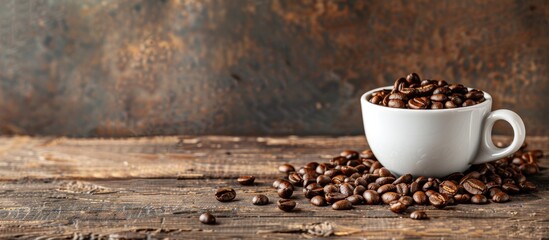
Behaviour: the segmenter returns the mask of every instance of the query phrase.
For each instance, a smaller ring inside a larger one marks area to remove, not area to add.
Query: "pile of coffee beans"
[[[527,180],[527,176],[533,175],[539,172],[537,160],[543,156],[543,152],[539,150],[528,151],[526,142],[520,149],[512,155],[492,162],[473,166],[465,172],[457,172],[442,178],[436,178],[420,176],[404,175],[397,178],[378,161],[371,150],[360,152],[349,150],[345,150],[328,162],[309,162],[304,166],[297,168],[289,164],[281,165],[278,170],[286,176],[273,182],[273,187],[277,189],[279,196],[284,199],[289,198],[297,187],[302,187],[302,191],[305,197],[309,199],[311,204],[319,207],[329,205],[335,210],[348,210],[357,205],[372,205],[383,204],[388,205],[391,211],[397,213],[404,213],[408,207],[415,205],[430,205],[441,210],[450,205],[471,203],[476,204],[485,204],[491,202],[500,203],[510,201],[511,196],[523,192],[532,192],[537,190],[536,185]],[[292,210],[295,202],[291,200],[281,200],[278,207],[285,211]],[[411,219],[428,219],[427,214],[423,211],[416,211],[409,215]],[[504,147],[502,143],[496,143],[500,147]]]
[[[304,196],[313,206],[320,207],[330,205],[333,210],[348,210],[358,205],[388,205],[390,210],[395,213],[405,213],[410,206],[417,205],[430,205],[440,210],[450,205],[473,203],[474,204],[501,203],[511,201],[511,195],[527,192],[537,191],[537,186],[526,178],[540,172],[537,160],[543,157],[543,152],[539,150],[528,150],[525,142],[518,151],[511,155],[492,162],[473,166],[465,172],[457,172],[442,178],[436,178],[421,176],[403,175],[397,178],[387,169],[382,166],[371,150],[365,150],[361,152],[350,150],[345,150],[328,162],[310,162],[297,169],[290,164],[282,164],[278,169],[285,177],[275,180],[272,185],[280,198],[276,203],[279,209],[286,212],[293,212],[297,205],[293,198],[295,189],[301,187]],[[229,202],[236,198],[236,192],[233,188],[224,187],[217,190],[215,194],[216,199],[221,202]],[[258,194],[252,198],[251,203],[255,205],[269,205],[269,199],[266,195]],[[205,224],[216,224],[215,217],[209,213],[204,213],[199,217],[199,221]],[[429,219],[425,211],[417,210],[410,213],[410,218],[416,220]],[[253,185],[255,176],[241,176],[236,181],[242,185]],[[505,148],[505,144],[497,142],[496,146]]]
[[[397,108],[420,109],[447,109],[471,106],[485,101],[484,94],[482,91],[475,89],[470,90],[462,84],[449,84],[443,80],[437,80],[421,79],[417,73],[411,73],[405,77],[398,78],[395,82],[392,90],[381,90],[373,93],[371,97],[368,101],[372,103],[388,107]]]

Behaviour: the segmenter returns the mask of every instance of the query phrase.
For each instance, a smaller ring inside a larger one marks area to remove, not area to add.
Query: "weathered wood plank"
[[[289,162],[298,165],[311,161],[323,161],[336,155],[343,149],[355,149],[359,150],[367,148],[367,144],[363,136],[333,138],[311,137],[231,137],[209,136],[207,137],[164,137],[117,139],[30,138],[26,137],[0,138],[0,179],[13,180],[22,178],[81,179],[146,178],[233,178],[243,174],[251,174],[263,177],[278,177],[276,166],[282,163]],[[530,137],[526,140],[531,143],[531,148],[541,149],[549,153],[549,137]],[[499,136],[495,139],[508,140],[506,137]]]

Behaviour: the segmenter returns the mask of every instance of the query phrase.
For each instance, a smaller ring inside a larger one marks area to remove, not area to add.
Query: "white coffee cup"
[[[401,175],[409,173],[415,176],[442,177],[452,173],[464,171],[473,164],[480,164],[508,156],[518,150],[524,141],[525,137],[525,128],[522,119],[515,113],[509,110],[501,110],[491,111],[492,98],[488,93],[484,92],[485,101],[472,106],[450,109],[425,109],[421,110],[392,108],[374,104],[368,101],[374,92],[384,89],[393,89],[389,86],[372,90],[361,96],[362,113],[366,138],[371,149],[382,165],[396,175]],[[514,132],[513,142],[506,148],[499,148],[495,146],[491,138],[493,124],[499,120],[507,121],[511,126]]]

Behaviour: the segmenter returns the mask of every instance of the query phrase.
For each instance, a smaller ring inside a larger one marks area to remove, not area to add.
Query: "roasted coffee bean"
[[[316,180],[317,184],[319,184],[321,186],[326,186],[326,185],[331,183],[332,179],[325,175],[319,175]]]
[[[374,182],[378,179],[376,178],[379,178],[379,176],[380,175],[367,173],[362,176],[366,179],[366,181],[369,183]]]
[[[255,177],[253,176],[240,176],[237,180],[237,182],[241,184],[242,185],[253,185],[254,181],[255,181]]]
[[[525,181],[521,183],[519,185],[522,191],[529,192],[533,192],[537,191],[537,186],[533,183],[529,181]]]
[[[289,164],[284,164],[280,166],[279,166],[278,170],[280,170],[278,171],[282,173],[289,174],[291,172],[295,172],[295,169],[293,165]]]
[[[532,163],[528,163],[520,165],[519,169],[524,175],[528,176],[537,174],[539,171],[539,169],[537,165]]]
[[[218,189],[215,195],[217,200],[221,202],[226,202],[231,201],[236,197],[236,193],[234,189],[230,188],[221,188],[219,189]]]
[[[412,194],[420,190],[419,183],[417,182],[412,182],[409,186],[409,190],[411,191],[408,191]]]
[[[379,105],[382,101],[383,100],[383,96],[372,96],[369,101],[370,102],[374,104]]]
[[[409,85],[405,78],[397,78],[399,79],[395,80],[393,88],[392,93],[394,93],[401,90],[402,88],[406,88]]]
[[[450,196],[454,196],[458,191],[458,185],[452,181],[450,180],[445,180],[447,181],[443,181],[439,186],[439,192]]]
[[[363,194],[364,200],[366,204],[370,205],[374,205],[379,204],[380,200],[381,202],[380,196],[376,191],[372,190],[366,190]]]
[[[380,168],[383,167],[380,162],[376,161],[371,165],[371,166],[369,170],[369,173],[373,173],[375,170]]]
[[[499,192],[492,196],[492,201],[497,203],[501,203],[506,202],[510,200],[510,196],[506,193],[504,192]]]
[[[269,203],[269,201],[268,197],[262,194],[260,194],[253,197],[252,202],[255,205],[265,205]]]
[[[329,185],[325,185],[323,189],[325,193],[328,193],[339,192],[339,191],[338,187],[333,184],[327,184]]]
[[[345,184],[341,184],[339,188],[340,192],[341,193],[347,195],[345,196],[349,196],[353,194],[354,187],[351,184],[347,183],[343,183]]]
[[[278,189],[287,188],[294,190],[294,186],[288,181],[283,179],[281,179],[279,180]],[[273,185],[274,187],[274,184]]]
[[[463,185],[463,184],[466,180],[471,178],[476,179],[480,178],[481,176],[481,174],[480,173],[476,171],[473,171],[464,176],[463,177],[460,181],[459,184],[462,185]]]
[[[362,186],[367,187],[368,183],[366,179],[364,177],[360,177],[354,180],[356,181],[354,182],[355,186]]]
[[[431,109],[444,109],[444,104],[440,102],[434,102],[434,100],[431,104]]]
[[[446,207],[448,204],[448,197],[443,194],[441,194],[437,192],[433,192],[429,197],[429,202],[435,207],[440,209]]]
[[[379,169],[379,173],[380,177],[393,177],[393,176],[390,171],[383,167]]]
[[[330,178],[334,178],[333,177],[341,174],[341,170],[337,169],[333,168],[335,169],[330,169],[325,171],[324,175]]]
[[[439,93],[440,94],[435,94],[431,95],[430,100],[433,101],[442,102],[447,100],[448,98],[445,94]]]
[[[420,205],[426,204],[428,200],[428,198],[424,192],[422,191],[416,191],[413,195],[412,197],[415,202]]]
[[[304,167],[304,168],[311,169],[316,169],[319,164],[320,163],[316,162],[312,161],[314,162],[308,162]],[[358,153],[357,154],[358,156]]]
[[[409,189],[407,184],[405,183],[398,183],[400,184],[396,184],[395,187],[396,192],[400,194],[401,196],[405,196],[409,194]]]
[[[376,179],[375,182],[376,183],[380,185],[383,185],[391,183],[395,181],[395,178],[393,177],[380,177]]]
[[[445,108],[449,109],[458,107],[458,104],[455,103],[451,100],[449,100],[445,102],[444,105]]]
[[[331,204],[336,202],[344,199],[349,196],[346,195],[341,193],[336,192],[338,193],[326,193],[325,196],[326,201]]]
[[[488,203],[488,199],[483,195],[479,194],[476,194],[471,197],[471,203],[478,204],[484,204]]]
[[[451,180],[455,182],[459,182],[464,176],[464,174],[460,172],[457,172],[453,173],[445,177],[446,180]]]
[[[332,178],[332,183],[336,184],[340,184],[344,183],[344,181],[346,177],[345,175],[338,175],[333,177]]]
[[[212,214],[208,213],[204,213],[199,216],[199,221],[204,224],[214,224],[216,223],[216,219]]]
[[[316,183],[316,180],[317,176],[316,172],[312,173],[306,173],[303,175],[302,176],[302,181],[303,179],[302,185],[305,187],[309,185],[309,184]],[[296,180],[298,180],[297,178]]]
[[[416,220],[421,220],[428,219],[428,217],[425,211],[417,210],[415,211],[414,211],[410,214],[410,218]]]
[[[323,195],[325,194],[323,188],[316,188],[312,189],[305,189],[304,192],[304,196],[309,199],[310,199],[316,196]]]
[[[446,86],[442,86],[437,88],[433,91],[433,95],[441,94],[443,95],[447,95],[451,93],[451,90]],[[438,101],[440,100],[435,100]],[[441,99],[440,101],[442,101]]]
[[[332,204],[332,209],[337,210],[348,210],[352,209],[352,203],[349,201],[345,199],[341,200],[340,200]]]
[[[483,194],[486,188],[485,184],[481,181],[477,179],[473,178],[470,178],[464,181],[462,185],[466,191],[473,195],[478,194]]]
[[[495,195],[500,192],[504,192],[498,187],[493,187],[495,188],[490,188],[487,193],[489,197],[493,197]]]
[[[463,204],[468,203],[470,202],[470,198],[471,198],[469,194],[467,193],[463,193],[465,194],[458,194],[454,195],[454,199],[457,203],[461,203]]]
[[[452,92],[453,93],[466,94],[468,91],[468,89],[461,84],[449,84],[448,86],[449,88]]]
[[[426,109],[430,106],[431,102],[427,97],[415,97],[415,98],[408,100],[408,107],[412,109]]]
[[[425,191],[426,196],[429,197],[434,193],[437,191],[435,191],[430,189],[430,190]]]
[[[371,159],[375,160],[376,159],[374,154],[372,150],[371,149],[367,149],[361,152],[361,158],[367,159]]]
[[[436,81],[427,79],[425,79],[421,81],[420,86],[424,86],[430,84],[435,84]]]
[[[310,190],[318,188],[322,188],[320,185],[315,182],[313,183],[312,183],[308,185],[303,189],[305,190]]]
[[[366,187],[365,187],[362,185],[358,185],[354,188],[353,193],[355,195],[361,195],[366,191]]]
[[[388,192],[392,192],[396,191],[396,186],[392,184],[388,183],[390,184],[387,184],[380,186],[377,190],[378,193],[381,194]]]
[[[418,94],[418,93],[417,89],[410,87],[406,87],[408,88],[402,88],[400,91],[400,93],[402,93],[406,95],[407,99],[411,99],[412,98],[416,95]]]
[[[314,196],[314,197],[310,199],[310,203],[315,206],[323,206],[327,205],[327,203],[324,197],[325,196]]]
[[[356,195],[352,195],[346,198],[349,202],[351,202],[352,205],[357,205],[362,204],[364,203],[364,199],[363,196],[355,194]]]
[[[316,172],[321,175],[325,173],[327,169],[328,170],[330,169],[333,168],[332,164],[328,163],[322,163],[318,165],[316,169]]]
[[[438,190],[438,183],[434,181],[428,181],[423,185],[422,190],[424,191],[431,190],[429,189],[436,190],[434,189]]]
[[[520,188],[516,185],[512,183],[504,183],[501,187],[503,191],[509,194],[515,194],[520,192]]]
[[[382,203],[389,204],[391,202],[400,198],[399,194],[395,192],[387,192],[381,195],[381,200],[384,202]]]
[[[389,100],[387,106],[393,108],[405,108],[406,105],[404,101],[395,99],[391,100]]]
[[[464,99],[463,95],[454,93],[455,94],[450,95],[448,98],[449,100],[453,102],[456,106],[457,107],[461,106],[463,103]]]
[[[432,94],[432,93],[436,87],[436,85],[431,83],[429,84],[423,85],[417,88],[416,88],[419,94],[423,95],[427,95]]]
[[[351,159],[353,160],[349,160],[346,164],[346,166],[355,167],[361,164],[361,163],[362,162],[357,159]],[[358,172],[358,169],[357,170]]]
[[[416,73],[411,73],[406,76],[406,80],[408,84],[420,84],[421,82],[421,80],[418,74]]]
[[[469,99],[465,100],[462,104],[462,107],[466,107],[471,106],[476,104],[473,100]]]
[[[393,183],[394,184],[404,183],[408,184],[411,183],[413,178],[411,174],[407,174],[403,175],[396,179]]]
[[[449,84],[444,80],[438,80],[437,82],[437,86],[442,87],[442,86],[446,86]]]
[[[274,189],[275,188],[278,188],[280,184],[281,181],[286,181],[283,179],[278,179],[274,181],[272,185]]]
[[[280,197],[285,199],[289,199],[293,194],[293,190],[289,188],[279,188],[277,191],[277,192],[279,196]]]
[[[408,196],[401,196],[398,201],[399,201],[403,203],[407,206],[409,206],[413,205],[414,201],[412,197]]]
[[[340,165],[345,165],[348,161],[349,160],[345,157],[341,156],[336,156],[338,157],[334,157],[331,161],[331,163],[337,165],[335,166]]]
[[[340,156],[344,157],[350,160],[353,159],[358,159],[359,157],[359,153],[357,151],[351,150],[345,150],[340,153]]]
[[[465,98],[473,100],[478,100],[484,97],[484,96],[483,92],[475,89],[474,89],[466,93],[465,94]]]
[[[389,203],[390,207],[389,207],[392,212],[397,213],[401,213],[403,212],[407,209],[407,205],[397,200],[396,200]]]
[[[303,184],[303,179],[301,175],[296,172],[292,172],[294,173],[289,174],[288,178],[289,182],[296,186],[304,185]]]
[[[353,174],[358,172],[357,169],[351,166],[342,166],[341,169],[340,169],[345,176],[351,176]]]
[[[286,199],[281,199],[277,201],[277,207],[281,210],[287,212],[289,212],[293,210],[296,206],[297,205],[295,201],[294,200]]]

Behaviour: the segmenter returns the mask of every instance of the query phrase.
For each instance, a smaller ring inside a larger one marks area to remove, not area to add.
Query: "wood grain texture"
[[[34,138],[24,137],[0,138],[0,175],[3,180],[0,184],[0,238],[52,237],[57,238],[160,238],[183,239],[270,238],[285,239],[318,237],[321,232],[354,239],[373,238],[503,238],[538,239],[548,236],[549,162],[546,157],[540,160],[541,174],[533,178],[540,192],[512,196],[512,202],[500,204],[452,206],[442,210],[417,205],[408,210],[425,209],[431,219],[426,221],[411,221],[406,214],[400,215],[390,212],[386,206],[359,206],[349,211],[333,211],[327,207],[314,207],[297,191],[294,197],[298,204],[298,212],[286,213],[277,210],[274,203],[264,206],[253,206],[250,199],[257,193],[266,194],[273,203],[277,200],[276,193],[270,186],[273,180],[280,176],[275,169],[281,163],[289,162],[298,166],[310,161],[323,161],[345,149],[366,149],[367,145],[363,136],[334,138],[320,137],[230,137],[206,136],[202,137],[161,137],[111,140],[105,139]],[[236,201],[221,203],[215,200],[214,194],[216,189],[225,186],[233,187],[237,192]],[[529,148],[549,152],[549,137],[529,137]],[[217,216],[218,224],[213,226],[204,225],[198,222],[198,215],[208,210]],[[246,174],[258,175],[255,186],[239,186],[234,178]],[[495,136],[499,140],[508,141],[509,137]]]
[[[494,109],[508,108],[518,112],[524,118],[529,135],[548,136],[549,99],[549,3],[542,0],[439,1],[255,0],[216,1],[168,0],[109,1],[93,0],[72,1],[68,0],[0,0],[0,132],[6,134],[59,135],[66,136],[123,136],[219,134],[224,135],[325,135],[360,134],[362,129],[358,98],[366,90],[390,84],[397,77],[414,70],[426,77],[444,79],[487,90],[494,96]],[[510,130],[500,126],[496,132],[510,134]]]

